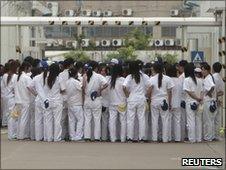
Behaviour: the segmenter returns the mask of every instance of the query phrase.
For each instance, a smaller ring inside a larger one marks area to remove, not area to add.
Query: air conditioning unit
[[[163,46],[164,44],[163,40],[158,39],[156,40],[155,41],[155,46],[160,47],[158,46]]]
[[[66,46],[67,48],[71,48],[72,46],[72,41],[66,41]]]
[[[70,17],[74,16],[74,10],[65,10],[65,16]]]
[[[100,46],[100,41],[95,41],[95,45],[96,47]]]
[[[174,39],[165,39],[164,42],[165,46],[174,46]]]
[[[113,12],[109,10],[107,10],[103,12],[103,16],[106,17],[111,17],[113,14]]]
[[[73,41],[72,44],[72,45],[76,50],[77,46],[77,41]]]
[[[54,47],[58,47],[59,45],[59,43],[56,39],[54,42],[53,40],[53,45]]]
[[[88,47],[89,45],[89,39],[82,39],[81,46],[84,47]]]
[[[92,12],[92,11],[88,9],[83,11],[82,12],[82,16],[88,16],[86,17],[91,16]]]
[[[112,42],[112,46],[122,46],[122,40],[120,39],[113,39]]]
[[[178,16],[179,14],[179,10],[170,10],[170,16],[175,17],[173,16]]]
[[[99,10],[95,10],[97,11],[93,11],[92,14],[93,17],[100,17],[101,15],[101,11]]]
[[[59,9],[58,2],[47,2],[46,5],[47,3],[47,8],[52,12],[52,16],[57,16],[58,14]]]
[[[148,46],[154,46],[154,40],[150,40],[148,44]]]
[[[131,10],[133,9],[123,9],[122,11],[122,15],[125,16],[132,16],[133,11]]]
[[[58,44],[59,46],[63,46],[64,44],[62,39],[58,39]]]
[[[102,39],[101,44],[103,47],[107,47],[110,46],[110,40],[103,40]]]
[[[175,45],[178,46],[182,46],[182,43],[180,39],[176,39],[175,41]]]
[[[51,47],[53,44],[51,42],[47,42],[46,46],[49,47]]]

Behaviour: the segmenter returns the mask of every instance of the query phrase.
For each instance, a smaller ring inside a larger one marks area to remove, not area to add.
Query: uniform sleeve
[[[192,91],[189,81],[189,79],[185,79],[183,83],[183,90],[186,91]]]
[[[35,78],[31,80],[33,81],[30,82],[30,84],[28,84],[28,88],[32,89],[36,91],[35,86]]]
[[[150,87],[151,85],[150,78],[147,76],[149,75],[143,74],[142,73],[144,82],[146,88]]]
[[[123,86],[128,87],[130,82],[131,76],[129,74],[125,79],[123,83]]]
[[[76,80],[75,86],[77,90],[82,91],[82,82]]]
[[[102,86],[106,84],[107,84],[107,80],[104,76],[100,75],[99,76],[100,85]]]
[[[26,76],[26,87],[29,87],[32,82],[32,79],[28,76]]]
[[[207,91],[211,91],[209,90],[213,87],[215,87],[215,85],[212,79],[212,77],[210,77],[204,80],[204,90]]]
[[[59,80],[60,87],[62,91],[66,89],[66,81],[64,81],[63,76],[63,74],[61,74],[58,76]]]
[[[170,89],[174,87],[174,83],[172,79],[173,78],[168,77],[167,89]]]

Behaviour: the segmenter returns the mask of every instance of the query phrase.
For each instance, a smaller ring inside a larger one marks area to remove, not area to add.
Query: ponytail
[[[91,77],[92,77],[93,72],[93,68],[90,66],[89,65],[86,75],[87,73],[87,81],[89,82]]]
[[[162,80],[163,76],[162,71],[160,74],[159,72],[158,79],[158,88],[161,88],[162,84]]]
[[[47,76],[48,70],[46,68],[43,73],[43,85],[45,85],[45,81]]]
[[[56,79],[60,72],[60,69],[58,64],[55,63],[51,65],[49,69],[49,74],[47,78],[47,83],[50,89],[52,89],[53,86],[56,80]]]
[[[25,61],[24,61],[20,67],[19,68],[18,76],[17,80],[18,82],[23,71],[27,71],[31,66],[31,64]]]
[[[162,86],[163,72],[163,68],[161,63],[157,62],[155,64],[154,62],[153,68],[156,74],[157,72],[158,74],[158,88],[161,88]]]

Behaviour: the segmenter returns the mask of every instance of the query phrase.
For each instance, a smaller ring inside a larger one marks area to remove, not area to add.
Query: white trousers
[[[9,99],[6,97],[2,97],[1,100],[1,110],[2,118],[1,116],[2,120],[2,126],[7,126],[8,118],[9,120],[9,113],[10,115],[9,111],[8,102]]]
[[[101,119],[101,139],[105,141],[109,139],[109,129],[108,125],[109,121],[109,109],[110,108],[106,107],[106,110],[102,112]]]
[[[121,142],[125,142],[126,140],[126,112],[118,112],[117,106],[110,106],[109,109],[109,126],[110,138],[111,142],[115,142],[117,138],[117,129],[116,131],[117,127],[117,118],[119,114],[120,124],[121,125],[120,132],[120,138]]]
[[[181,108],[175,108],[170,112],[169,125],[169,130],[171,135],[169,135],[170,137],[176,141],[181,141]]]
[[[8,119],[8,138],[9,140],[16,139],[17,137],[17,131],[18,123],[18,119],[16,118],[11,117],[11,114]],[[10,98],[8,101],[8,105],[9,113],[11,113],[15,105],[15,101],[14,98]]]
[[[101,111],[102,113],[101,107],[93,109],[90,108],[85,106],[84,109],[85,124],[84,125],[84,138],[87,139],[91,139],[91,121],[93,116],[94,122],[94,136],[95,140],[100,140],[101,134]]]
[[[169,111],[164,111],[162,110],[160,104],[159,106],[155,106],[151,105],[152,122],[152,139],[153,141],[157,141],[158,139],[159,122],[159,118],[161,115],[162,125],[162,138],[163,142],[168,142],[169,138]]]
[[[83,110],[82,106],[68,106],[68,114],[69,130],[69,134],[70,140],[81,140],[83,137],[84,118]]]
[[[221,138],[220,135],[220,129],[222,125],[222,121],[221,123],[222,119],[222,111],[220,106],[218,106],[216,116],[214,121],[215,127],[215,134],[214,138],[218,140],[222,139]]]
[[[43,119],[44,115],[44,109],[39,101],[36,101],[35,104],[35,139],[36,141],[40,141],[44,139],[44,117]]]
[[[182,141],[186,140],[184,139],[187,138],[187,126],[186,113],[186,109],[182,108],[179,109],[181,109],[180,113],[181,111],[181,137]]]
[[[61,120],[62,132],[62,139],[63,139],[67,138],[69,134],[68,119],[68,107],[66,102],[63,103],[63,108]]]
[[[202,113],[198,113],[197,110],[195,111],[192,110],[190,106],[190,103],[186,103],[186,113],[187,117],[188,133],[188,138],[190,142],[201,142],[202,138]]]
[[[210,104],[210,101],[206,101],[208,102],[204,102],[203,120],[203,132],[204,140],[208,141],[212,141],[215,137],[215,120],[217,113],[217,109],[214,113],[210,112],[209,108]]]
[[[137,113],[139,128],[139,140],[145,140],[146,138],[146,122],[145,117],[146,119],[145,112],[146,102],[144,101],[142,102],[128,102],[127,109],[127,139],[135,140],[134,139],[134,131],[135,117]]]
[[[54,106],[44,110],[44,141],[49,141],[47,142],[54,141],[59,141],[63,138],[61,138],[62,134],[61,120],[62,116],[63,105],[62,104],[58,104]]]
[[[30,124],[29,122],[30,118],[30,104],[28,103],[26,104],[18,104],[20,108],[21,112],[20,116],[18,118],[18,122],[17,135],[17,139],[25,139],[30,137],[30,131],[29,133],[30,126],[29,128]]]
[[[30,112],[29,110],[30,114],[30,118],[29,122],[30,128],[30,138],[31,140],[35,140],[35,102],[34,100],[32,104],[31,102],[30,108]]]

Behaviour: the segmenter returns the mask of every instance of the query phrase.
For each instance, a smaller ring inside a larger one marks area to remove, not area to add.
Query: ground
[[[1,131],[1,168],[4,169],[74,169],[150,169],[182,169],[181,164],[181,158],[186,157],[208,157],[223,158],[225,161],[225,141],[217,142],[206,142],[194,144],[186,143],[111,143],[105,142],[89,143],[59,142],[53,143],[30,141],[7,141],[7,132],[5,129]],[[220,169],[217,167],[203,167],[199,169]]]

